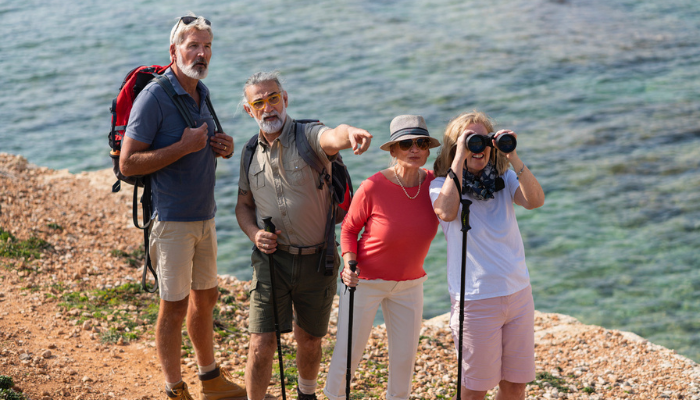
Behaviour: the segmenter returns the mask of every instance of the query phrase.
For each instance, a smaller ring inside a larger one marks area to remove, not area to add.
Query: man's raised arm
[[[341,150],[352,148],[356,155],[360,155],[368,149],[373,136],[366,130],[350,126],[345,124],[342,124],[333,129],[329,129],[323,132],[320,139],[320,146],[328,156],[332,156],[336,154]]]

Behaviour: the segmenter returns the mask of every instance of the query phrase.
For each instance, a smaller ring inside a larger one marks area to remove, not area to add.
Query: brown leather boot
[[[199,374],[199,378],[201,382],[202,387],[200,395],[201,400],[247,400],[246,388],[233,382],[233,379],[227,370],[221,368],[217,365],[216,369],[210,372],[203,374]]]
[[[195,400],[190,394],[187,387],[186,383],[182,382],[171,389],[166,389],[166,394],[169,400],[175,399],[180,400]]]

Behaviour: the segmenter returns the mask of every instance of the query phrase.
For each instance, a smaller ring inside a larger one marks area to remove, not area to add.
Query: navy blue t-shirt
[[[216,156],[208,142],[206,146],[198,152],[191,153],[162,169],[151,174],[151,181],[154,212],[161,221],[203,221],[215,217],[216,206],[214,198]],[[150,149],[160,149],[171,145],[179,141],[187,125],[172,100],[157,82],[153,81],[147,85],[137,97],[133,105],[126,131],[126,136],[151,145]],[[212,115],[204,100],[208,94],[206,86],[200,81],[197,86],[200,97],[200,107],[182,87],[170,68],[163,74],[170,80],[178,95],[183,96],[197,127],[207,122],[209,136],[214,136],[215,124]]]

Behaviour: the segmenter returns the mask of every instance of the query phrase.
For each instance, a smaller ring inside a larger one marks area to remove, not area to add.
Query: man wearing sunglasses
[[[324,275],[324,268],[319,269],[319,259],[324,253],[326,217],[331,201],[328,189],[318,190],[318,173],[299,155],[296,145],[295,129],[302,129],[311,147],[330,172],[330,162],[340,150],[351,148],[357,156],[368,149],[372,136],[365,130],[346,125],[331,129],[319,123],[298,124],[287,115],[288,97],[281,84],[278,73],[259,72],[248,78],[244,88],[244,109],[259,125],[258,141],[246,175],[245,157],[241,157],[239,188],[236,216],[240,227],[256,246],[251,258],[254,270],[251,291],[249,329],[251,334],[245,378],[249,400],[260,400],[265,397],[271,374],[276,342],[271,296],[270,258],[274,253],[275,291],[280,332],[293,332],[297,343],[298,400],[316,399],[315,391],[321,358],[321,338],[326,335],[333,298],[335,294],[339,260],[336,249],[329,249],[335,256],[335,264],[332,276]],[[264,232],[262,217],[272,217],[273,224],[279,229],[275,232]]]
[[[171,67],[163,73],[184,102],[197,128],[188,127],[175,103],[159,84],[152,82],[144,88],[134,102],[121,151],[120,168],[125,175],[150,175],[154,214],[149,243],[151,258],[157,270],[161,301],[156,328],[156,347],[166,384],[166,393],[169,399],[192,399],[181,373],[182,324],[186,317],[188,333],[195,350],[201,384],[201,400],[246,399],[245,388],[235,384],[229,374],[217,365],[213,349],[213,310],[218,298],[217,244],[214,220],[216,208],[214,193],[216,157],[230,158],[233,152],[233,139],[222,132],[215,132],[215,121],[206,101],[208,89],[200,80],[207,76],[213,36],[210,21],[193,14],[179,18],[172,30],[170,40]]]

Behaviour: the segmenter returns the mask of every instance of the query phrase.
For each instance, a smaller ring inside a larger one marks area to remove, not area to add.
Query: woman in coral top
[[[428,278],[422,266],[431,242],[436,235],[438,222],[429,197],[429,186],[434,177],[433,172],[420,167],[425,164],[432,148],[439,146],[439,140],[430,137],[423,117],[415,115],[405,115],[394,118],[390,125],[391,138],[379,148],[391,153],[394,160],[393,166],[375,174],[362,183],[357,191],[342,225],[341,244],[345,266],[341,275],[346,286],[357,287],[354,301],[351,366],[353,375],[360,361],[378,309],[381,304],[388,335],[389,375],[386,399],[406,399],[410,396],[412,376],[422,319],[423,301],[423,282]],[[347,290],[341,293],[336,345],[333,354],[324,391],[327,397],[332,400],[345,398],[349,306]],[[348,266],[350,260],[358,260],[357,273],[353,273]],[[358,241],[358,234],[364,230]]]

